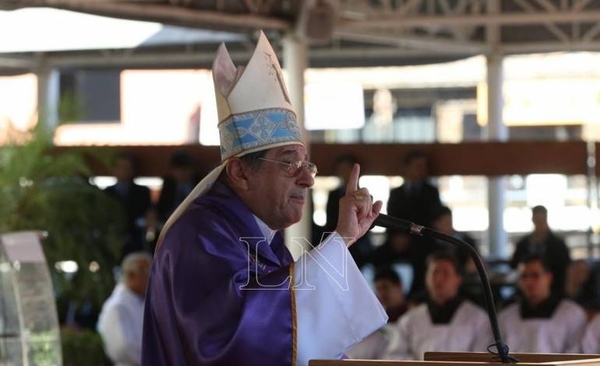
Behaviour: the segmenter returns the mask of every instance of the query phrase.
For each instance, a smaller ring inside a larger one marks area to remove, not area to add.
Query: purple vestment
[[[142,364],[146,366],[156,365],[265,366],[294,365],[294,329],[295,316],[293,312],[290,268],[293,258],[283,244],[282,234],[277,233],[270,244],[266,242],[254,216],[236,195],[222,183],[217,182],[207,195],[198,198],[170,229],[155,256],[146,297],[142,354]]]

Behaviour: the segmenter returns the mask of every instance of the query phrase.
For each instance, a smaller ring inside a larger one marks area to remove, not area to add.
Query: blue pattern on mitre
[[[267,148],[275,145],[295,142],[302,143],[302,136],[297,121],[295,113],[286,109],[274,108],[270,108],[231,116],[219,124],[219,129],[221,145],[221,157],[223,161],[244,152],[258,151],[263,147]]]

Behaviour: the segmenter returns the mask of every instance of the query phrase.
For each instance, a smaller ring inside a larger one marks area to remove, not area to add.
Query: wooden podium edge
[[[577,361],[586,361],[598,359],[600,360],[600,355],[579,354],[571,353],[560,354],[556,353],[551,354],[543,353],[510,353],[511,356],[519,360],[519,364],[524,363],[549,364],[561,364],[565,362],[570,363],[580,363]],[[446,361],[481,362],[491,363],[495,355],[485,352],[426,352],[423,358],[427,361]]]
[[[454,366],[463,364],[472,366],[475,365],[505,365],[501,362],[493,359],[499,357],[485,352],[475,352],[471,353],[457,352],[425,352],[425,361],[407,360],[320,360],[309,360],[309,366],[421,366]],[[526,366],[534,366],[538,365],[551,366],[563,366],[567,365],[588,366],[600,366],[600,354],[546,354],[524,353],[512,353],[509,355],[521,361],[517,365]]]

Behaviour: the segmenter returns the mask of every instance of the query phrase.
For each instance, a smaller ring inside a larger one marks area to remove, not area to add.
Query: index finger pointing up
[[[346,186],[346,195],[352,194],[353,193],[358,189],[358,185],[360,170],[360,165],[356,163],[355,163],[352,169],[348,182]]]

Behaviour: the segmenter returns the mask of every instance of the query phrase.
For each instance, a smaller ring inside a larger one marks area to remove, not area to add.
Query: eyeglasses
[[[306,161],[285,162],[263,158],[259,158],[259,160],[275,163],[286,166],[286,171],[291,178],[299,174],[301,168],[305,168],[309,172],[312,177],[315,177],[318,171],[317,166],[313,163]]]

